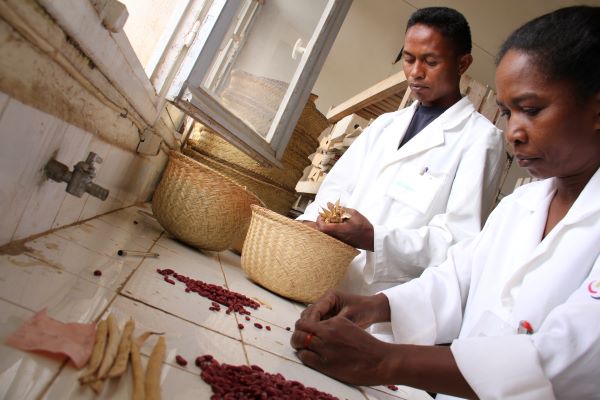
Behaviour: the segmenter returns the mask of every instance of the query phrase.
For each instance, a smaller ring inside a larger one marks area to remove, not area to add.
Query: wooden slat
[[[381,100],[400,92],[405,91],[408,85],[406,78],[403,71],[401,71],[372,86],[364,91],[358,94],[341,104],[331,109],[326,116],[330,123],[334,123],[346,116],[355,113],[364,108]]]
[[[407,88],[401,101],[399,105],[398,109],[402,109],[406,107],[408,103],[410,98],[411,98],[412,92],[410,88]]]
[[[368,120],[377,118],[379,115],[374,113],[371,111],[367,109],[360,110],[357,114],[364,118]]]
[[[496,100],[496,96],[494,92],[490,90],[484,99],[480,108],[480,113],[483,115],[493,123],[496,121],[499,109]]]

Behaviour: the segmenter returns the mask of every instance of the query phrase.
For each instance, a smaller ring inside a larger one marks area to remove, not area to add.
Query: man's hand
[[[323,219],[319,217],[316,222],[316,229],[333,237],[351,246],[369,251],[373,251],[374,245],[374,232],[373,225],[361,213],[354,209],[349,208],[345,208],[345,212],[349,214],[350,218],[341,223],[325,223]]]
[[[317,229],[316,224],[317,223],[313,221],[303,220],[299,222],[301,222],[305,225],[314,229]]]

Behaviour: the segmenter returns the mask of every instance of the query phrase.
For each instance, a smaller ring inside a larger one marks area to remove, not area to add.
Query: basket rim
[[[170,158],[172,158],[178,161],[190,163],[193,165],[198,166],[202,169],[204,169],[222,178],[227,181],[227,183],[232,185],[238,188],[247,193],[247,195],[255,200],[264,207],[264,202],[254,193],[248,189],[239,184],[232,179],[216,170],[180,152],[176,150],[170,150],[169,154]]]
[[[200,155],[202,159],[207,159],[212,162],[216,162],[221,164],[225,169],[230,170],[246,178],[261,184],[264,184],[278,190],[286,191],[292,194],[296,194],[291,189],[285,188],[270,181],[265,181],[254,176],[249,174],[244,168],[244,170],[236,168],[229,161],[221,159],[215,156],[209,155],[193,148],[191,150]],[[208,166],[202,164],[197,160],[189,156],[185,156],[190,158],[204,167],[213,171],[220,175],[221,175],[228,179],[238,186],[242,186],[236,182],[232,179]],[[246,190],[253,194],[255,194],[247,189]]]
[[[291,219],[259,205],[252,204],[251,207],[253,215],[255,214],[275,221],[276,222],[292,227],[297,227],[307,233],[313,234],[315,236],[319,236],[323,238],[323,240],[331,242],[331,243],[342,247],[355,253],[355,257],[361,252],[354,247],[347,244],[339,240],[316,229],[310,227],[296,220]]]

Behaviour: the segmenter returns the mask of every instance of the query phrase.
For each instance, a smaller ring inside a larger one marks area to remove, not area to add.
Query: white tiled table
[[[237,365],[255,364],[272,373],[278,373],[344,399],[432,399],[425,392],[402,386],[395,393],[384,387],[369,388],[348,386],[302,365],[289,344],[291,333],[285,327],[292,327],[304,307],[270,292],[251,282],[239,267],[239,257],[231,252],[202,253],[173,240],[150,215],[147,205],[117,211],[86,222],[49,233],[0,255],[0,399],[130,399],[132,388],[130,371],[119,379],[109,381],[99,396],[77,382],[79,371],[63,359],[19,351],[4,344],[6,337],[35,312],[46,307],[50,316],[64,322],[93,322],[112,312],[121,326],[132,316],[136,322],[136,335],[147,330],[165,332],[167,351],[161,378],[162,397],[172,399],[210,398],[211,389],[199,376],[199,369],[193,364],[196,355],[211,354],[221,362]],[[208,311],[211,301],[194,293],[185,293],[183,284],[170,285],[156,272],[156,268],[171,268],[179,273],[198,280],[223,286],[264,303],[258,310],[251,310],[251,322],[234,313],[227,315],[223,306],[220,312]],[[159,252],[160,258],[120,257],[116,255],[118,249]],[[144,364],[151,351],[155,339],[149,339],[141,350]],[[189,364],[183,368],[175,363],[175,355],[183,355]],[[254,322],[271,326],[271,331],[254,328]],[[102,276],[93,276],[96,269],[102,270]],[[238,329],[238,323],[243,323],[244,329]]]

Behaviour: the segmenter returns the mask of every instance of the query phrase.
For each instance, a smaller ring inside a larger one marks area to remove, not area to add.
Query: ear
[[[471,54],[465,54],[459,57],[458,70],[460,76],[462,76],[473,62],[473,58]]]

